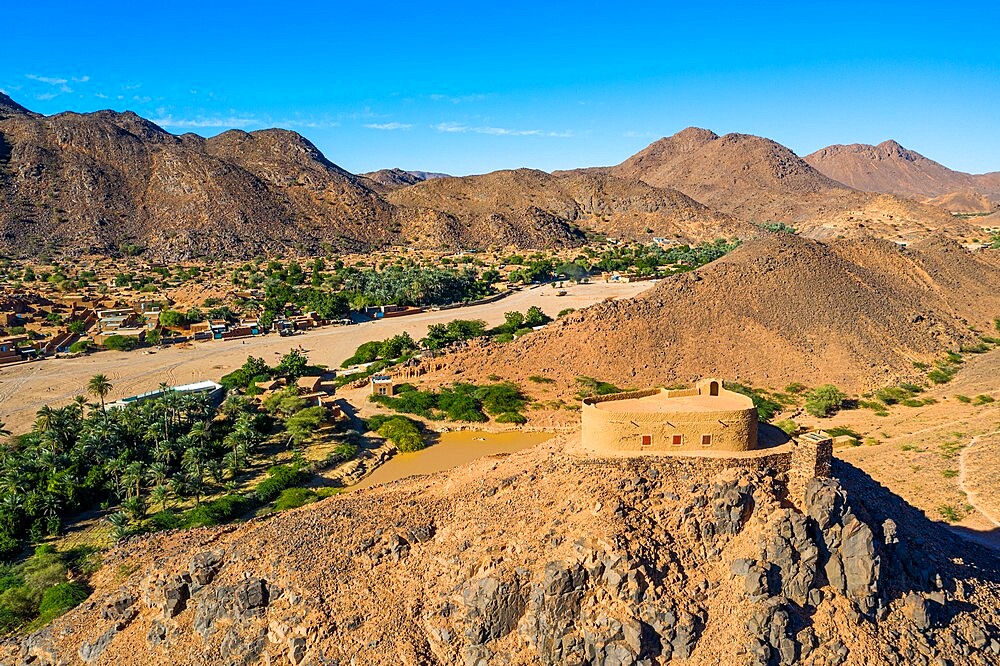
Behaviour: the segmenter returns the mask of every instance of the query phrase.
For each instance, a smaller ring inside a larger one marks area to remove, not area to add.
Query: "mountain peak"
[[[35,117],[38,115],[14,101],[11,97],[0,91],[0,119],[11,117],[17,115],[25,115]]]

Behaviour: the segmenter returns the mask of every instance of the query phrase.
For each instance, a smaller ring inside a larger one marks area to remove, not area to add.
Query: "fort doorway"
[[[716,380],[709,383],[709,396],[719,396],[719,384]]]

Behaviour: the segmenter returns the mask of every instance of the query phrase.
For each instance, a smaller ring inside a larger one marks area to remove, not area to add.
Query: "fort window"
[[[683,435],[679,434],[672,435],[672,446],[683,446]]]
[[[641,442],[642,447],[646,448],[652,446],[652,435],[642,435]]]
[[[710,447],[712,444],[712,434],[703,434],[701,439],[702,447]]]
[[[711,381],[709,385],[709,396],[719,396],[719,383],[715,381]]]

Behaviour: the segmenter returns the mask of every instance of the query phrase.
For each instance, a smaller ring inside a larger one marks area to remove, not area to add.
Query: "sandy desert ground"
[[[547,286],[523,290],[490,304],[430,312],[400,318],[369,322],[346,327],[330,326],[290,338],[271,335],[239,341],[211,341],[163,349],[154,353],[105,351],[78,358],[44,360],[0,369],[0,418],[13,433],[20,433],[30,428],[36,411],[45,404],[60,406],[83,392],[89,378],[98,372],[108,375],[114,387],[108,401],[154,389],[162,382],[175,385],[206,379],[214,380],[240,366],[249,355],[261,357],[272,364],[292,347],[302,346],[313,363],[336,367],[366,341],[391,337],[406,331],[416,338],[423,337],[429,325],[460,319],[482,319],[492,326],[503,322],[505,312],[515,310],[523,312],[535,304],[552,317],[565,308],[582,308],[609,298],[630,298],[649,288],[654,282],[594,283],[566,287],[566,296],[556,297],[557,290]]]

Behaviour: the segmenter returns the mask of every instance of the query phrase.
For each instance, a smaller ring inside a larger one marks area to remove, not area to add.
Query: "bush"
[[[623,392],[622,389],[610,383],[598,380],[594,378],[586,376],[577,376],[576,381],[580,388],[577,394],[578,399],[600,395],[606,395]]]
[[[793,382],[786,386],[784,390],[787,393],[795,395],[799,394],[803,392],[807,389],[807,386],[801,383],[797,382]]]
[[[846,398],[846,395],[835,386],[830,384],[826,384],[818,387],[810,391],[806,394],[805,409],[810,415],[818,417],[827,417],[837,412]]]
[[[288,488],[281,492],[281,493],[275,501],[273,506],[276,511],[281,511],[300,507],[313,502],[320,498],[315,491],[307,488]]]
[[[273,466],[267,470],[268,478],[258,484],[254,491],[261,503],[268,503],[274,501],[280,494],[285,489],[301,485],[307,481],[310,475],[297,464]]]
[[[995,400],[991,395],[981,394],[976,396],[974,400],[974,404],[979,405],[989,404],[995,402]]]
[[[952,367],[947,367],[945,368],[936,368],[928,372],[927,376],[929,380],[936,384],[943,384],[949,382],[957,373],[957,369]]]
[[[519,412],[524,409],[526,402],[525,397],[518,386],[510,382],[505,382],[478,388],[475,392],[475,397],[480,401],[484,410],[492,415],[514,412]]]
[[[39,604],[38,611],[41,622],[48,622],[75,607],[87,599],[90,593],[85,586],[75,581],[70,581],[58,584],[45,590]]]
[[[231,494],[201,505],[185,513],[185,523],[187,527],[199,527],[217,525],[228,522],[251,510],[254,502],[242,495]]]
[[[90,344],[87,340],[79,340],[71,345],[67,350],[71,353],[81,353],[89,351]]]
[[[799,430],[799,426],[792,419],[784,419],[775,423],[774,425],[790,436],[795,434]]]
[[[769,398],[762,393],[751,387],[742,384],[726,382],[724,388],[750,397],[758,413],[758,419],[763,422],[768,422],[781,410],[782,406],[779,402]]]
[[[540,384],[554,384],[555,380],[544,376],[538,375],[533,375],[528,377],[529,381]]]
[[[376,422],[378,434],[385,438],[394,444],[400,452],[411,452],[422,450],[426,445],[421,435],[418,423],[406,417],[400,416],[393,416],[381,419]],[[372,424],[375,419],[371,419],[368,424]]]
[[[527,418],[518,412],[506,412],[499,415],[495,419],[497,423],[506,423],[523,424],[527,422]]]
[[[105,339],[103,343],[103,346],[108,349],[120,351],[130,351],[135,349],[139,346],[139,342],[137,338],[118,335],[112,335]]]

